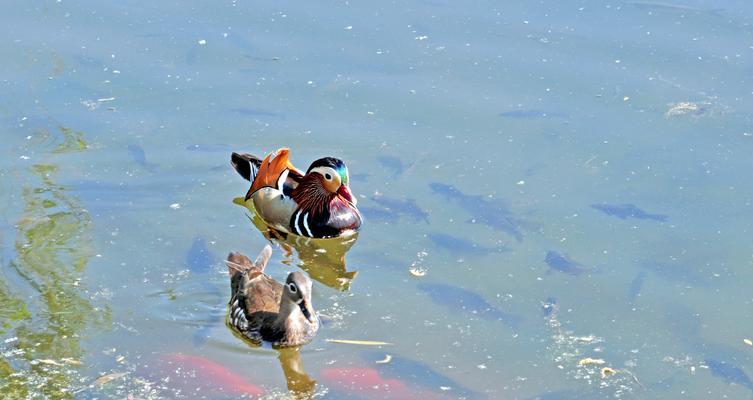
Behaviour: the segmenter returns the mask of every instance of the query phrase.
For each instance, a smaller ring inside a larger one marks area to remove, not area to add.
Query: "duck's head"
[[[332,157],[326,157],[314,161],[308,169],[306,175],[317,174],[321,179],[321,185],[330,194],[339,196],[348,202],[354,205],[358,202],[354,196],[353,196],[349,186],[349,175],[347,166],[342,160]]]
[[[283,290],[283,301],[288,300],[297,305],[303,315],[309,322],[313,323],[317,321],[316,313],[311,302],[311,297],[312,281],[304,274],[300,272],[291,272],[287,278]]]

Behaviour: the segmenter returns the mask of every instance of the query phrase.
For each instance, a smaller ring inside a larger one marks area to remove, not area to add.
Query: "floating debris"
[[[386,354],[384,359],[375,361],[376,364],[386,364],[392,361],[392,356],[388,354]]]
[[[128,374],[127,372],[122,372],[124,373],[114,373],[106,375],[100,377],[95,380],[95,384],[99,386],[102,386],[112,381],[120,378]]]
[[[578,363],[578,365],[582,366],[589,365],[602,365],[606,362],[602,359],[596,359],[588,357],[588,358],[581,359]]]
[[[58,362],[54,360],[48,359],[38,359],[37,362],[43,364],[57,366],[64,366],[65,364]]]
[[[330,343],[347,344],[372,346],[393,345],[391,343],[380,341],[358,340],[338,339],[326,339],[325,341]]]
[[[665,117],[670,118],[672,117],[688,115],[695,118],[699,118],[703,116],[712,114],[711,103],[707,102],[701,102],[697,103],[691,102],[680,102],[678,103],[672,103],[668,104],[668,109],[665,114]]]
[[[751,346],[753,346],[753,341],[750,339],[747,338],[743,339],[743,342],[748,345]]]
[[[414,276],[415,277],[422,277],[426,275],[427,271],[427,269],[419,267],[413,267],[409,269],[410,274]]]
[[[605,360],[583,356],[590,353],[603,351],[604,338],[593,335],[578,336],[571,331],[565,329],[559,318],[560,306],[555,298],[548,298],[542,304],[546,325],[552,331],[551,342],[547,347],[551,355],[551,360],[557,368],[563,371],[569,378],[590,384],[598,384],[600,398],[619,398],[627,393],[631,393],[638,388],[643,388],[642,384],[632,372],[626,368],[618,370],[607,366]],[[634,365],[634,360],[628,360],[624,365],[629,366]],[[607,381],[603,378],[615,376]],[[582,398],[577,396],[571,398]],[[600,377],[601,381],[596,381]]]

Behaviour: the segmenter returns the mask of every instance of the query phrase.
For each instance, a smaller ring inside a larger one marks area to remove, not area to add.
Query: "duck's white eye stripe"
[[[290,283],[288,286],[291,292],[296,293],[297,291],[297,287],[294,285],[296,284]]]

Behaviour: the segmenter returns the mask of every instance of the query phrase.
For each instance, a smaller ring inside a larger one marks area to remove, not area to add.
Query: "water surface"
[[[744,1],[488,2],[464,4],[439,0],[401,3],[199,2],[33,2],[5,6],[0,17],[0,86],[0,156],[0,391],[13,398],[194,398],[197,387],[205,398],[238,398],[245,392],[319,394],[329,398],[581,398],[668,399],[749,398],[753,370],[751,318],[751,265],[753,138],[750,75],[753,70],[753,6]],[[299,169],[323,155],[346,159],[367,221],[355,242],[325,255],[294,239],[276,240],[269,273],[279,279],[299,268],[315,277],[313,303],[328,319],[315,341],[294,353],[251,347],[223,324],[230,283],[221,259],[232,250],[254,255],[268,242],[246,208],[232,202],[249,188],[228,164],[231,150],[261,155],[287,145]],[[469,307],[454,307],[420,288],[442,288],[518,318],[514,329]],[[545,262],[548,251],[567,255],[590,271],[573,275],[554,270]],[[392,345],[374,348],[326,342],[327,338],[385,341]],[[210,371],[195,380],[184,378],[196,370]],[[558,312],[540,311],[555,298]],[[611,367],[618,373],[602,378],[601,367]],[[605,360],[603,365],[579,362],[588,358]],[[410,269],[427,270],[423,277],[412,276]],[[591,205],[611,205],[610,214]]]

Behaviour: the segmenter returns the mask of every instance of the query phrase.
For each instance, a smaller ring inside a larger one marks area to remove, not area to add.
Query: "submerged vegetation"
[[[16,223],[15,253],[5,273],[18,275],[0,282],[0,299],[3,305],[0,316],[3,341],[0,357],[0,391],[10,398],[25,398],[39,396],[50,398],[73,398],[72,388],[76,386],[77,371],[85,355],[81,343],[88,324],[109,322],[109,311],[96,308],[88,298],[81,282],[87,263],[92,255],[91,242],[91,219],[76,198],[67,193],[66,188],[56,181],[60,169],[53,163],[32,165],[20,197],[24,203],[22,215]],[[51,151],[57,155],[87,149],[82,133],[61,127],[63,143]]]

